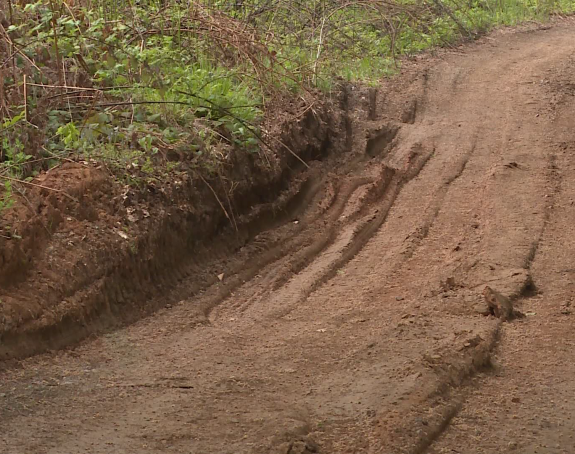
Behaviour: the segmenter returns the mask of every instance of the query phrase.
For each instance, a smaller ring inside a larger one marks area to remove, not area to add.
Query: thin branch
[[[39,71],[39,73],[43,74],[43,73],[39,67],[21,50],[16,45],[11,39],[9,35],[0,22],[0,30],[9,44],[14,47],[16,53],[20,54],[24,59],[28,61],[31,65]]]
[[[183,105],[193,107],[194,105],[188,102],[182,101],[120,101],[118,102],[101,103],[94,105],[97,107],[106,107],[125,106],[147,104],[168,104]],[[246,108],[261,107],[261,105],[259,104],[248,105],[232,106],[225,108],[217,106],[217,104],[211,103],[218,108],[222,110],[231,109]],[[203,100],[211,102],[204,98],[201,98],[196,95],[191,95]],[[208,107],[206,106],[197,106],[200,107]]]
[[[200,173],[199,175],[200,179],[206,184],[216,199],[218,203],[223,211],[226,217],[235,228],[237,233],[238,229],[238,228],[234,221],[232,221],[232,220],[224,206],[215,191],[212,187],[204,178]]]
[[[29,117],[28,113],[27,94],[28,96],[27,89],[27,76],[25,73],[23,76],[23,86],[24,106],[24,118],[27,123]]]
[[[42,185],[11,177],[3,175],[0,175],[0,178],[6,180],[13,182],[19,183],[55,192],[60,193],[71,200],[75,201],[75,202],[79,203],[79,200],[62,190],[57,189]]]
[[[96,91],[111,90],[117,88],[132,88],[128,86],[124,87],[110,87],[100,88],[80,87],[76,86],[58,85],[41,84],[33,83],[29,83],[28,86],[34,86],[44,88],[55,88],[68,89],[72,89],[76,91]]]
[[[322,48],[323,44],[323,35],[325,22],[327,18],[327,16],[323,16],[320,30],[319,43],[318,42],[316,57],[313,66],[313,81],[315,85],[317,82],[317,69]]]

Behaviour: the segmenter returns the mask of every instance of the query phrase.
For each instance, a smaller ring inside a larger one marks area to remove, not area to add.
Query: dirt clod
[[[505,321],[513,320],[515,318],[521,315],[520,313],[513,308],[512,301],[507,297],[494,290],[490,287],[486,286],[483,291],[483,295],[492,315]]]

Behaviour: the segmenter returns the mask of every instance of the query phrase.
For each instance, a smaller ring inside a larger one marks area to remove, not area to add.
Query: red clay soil
[[[15,208],[2,214],[0,227],[0,359],[21,357],[73,344],[86,337],[136,320],[167,304],[166,293],[185,278],[188,296],[215,282],[219,270],[227,268],[228,258],[249,242],[255,235],[284,221],[298,205],[311,171],[304,166],[315,167],[331,153],[336,155],[345,142],[346,106],[342,98],[341,108],[327,104],[312,110],[295,106],[284,106],[283,118],[270,131],[275,142],[287,145],[275,153],[262,152],[265,156],[232,149],[216,176],[202,170],[176,173],[171,181],[149,185],[144,188],[121,184],[112,177],[105,164],[81,162],[66,162],[35,179],[18,198]],[[343,131],[341,140],[337,131]]]
[[[173,252],[153,270],[133,274],[136,287],[174,289],[146,300],[126,284],[131,275],[122,276],[116,294],[125,294],[125,306],[116,296],[108,311],[120,313],[128,308],[163,307],[154,315],[71,348],[12,363],[0,377],[0,453],[192,453],[196,454],[417,453],[575,453],[575,339],[572,310],[575,277],[575,21],[563,20],[552,26],[497,32],[475,44],[435,58],[423,57],[377,93],[350,88],[344,100],[353,114],[346,125],[326,126],[323,131],[344,129],[353,135],[340,134],[331,143],[340,147],[292,179],[274,206],[284,206],[283,216],[266,215],[264,208],[241,219],[243,246],[227,247],[225,230],[203,248],[182,249],[182,256],[198,250],[196,259],[173,260]],[[519,317],[506,322],[494,316],[482,293],[487,285],[499,294],[501,304],[512,304]],[[177,275],[180,283],[154,284],[156,273]],[[108,223],[115,211],[98,208],[98,219]],[[41,287],[27,290],[26,298],[40,300]],[[161,253],[162,246],[153,246],[146,253]],[[118,262],[113,269],[120,274],[125,262]]]

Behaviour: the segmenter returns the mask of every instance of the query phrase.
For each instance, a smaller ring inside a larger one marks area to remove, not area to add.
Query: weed
[[[13,196],[12,185],[10,181],[5,181],[3,186],[3,190],[0,194],[0,217],[4,211],[12,207],[14,202]]]

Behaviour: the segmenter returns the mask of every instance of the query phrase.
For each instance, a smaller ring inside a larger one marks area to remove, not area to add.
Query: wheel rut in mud
[[[542,385],[544,370],[522,370],[513,364],[514,348],[525,362],[530,356],[519,346],[532,332],[541,342],[556,333],[569,334],[557,317],[538,322],[534,313],[548,313],[544,295],[556,301],[572,287],[559,281],[560,271],[573,268],[568,254],[559,252],[562,241],[571,245],[568,207],[575,175],[568,125],[567,102],[559,104],[555,82],[568,87],[568,70],[559,71],[575,43],[573,23],[567,20],[550,28],[498,33],[465,50],[405,67],[403,77],[387,83],[382,97],[368,93],[350,96],[349,151],[314,164],[290,199],[283,218],[265,229],[254,226],[250,238],[227,263],[213,269],[213,279],[203,290],[186,283],[186,276],[158,313],[72,349],[30,358],[3,372],[0,451],[60,453],[100,452],[153,453],[388,453],[503,452],[510,447],[487,435],[485,448],[468,444],[477,435],[468,421],[480,420],[483,428],[501,435],[507,430],[517,436],[498,412],[499,400],[516,394],[499,377],[517,385],[523,377]],[[490,315],[482,291],[488,286],[510,300],[527,316],[507,323]],[[563,376],[569,367],[539,355],[538,359]],[[575,394],[575,389],[555,379],[562,398]]]

